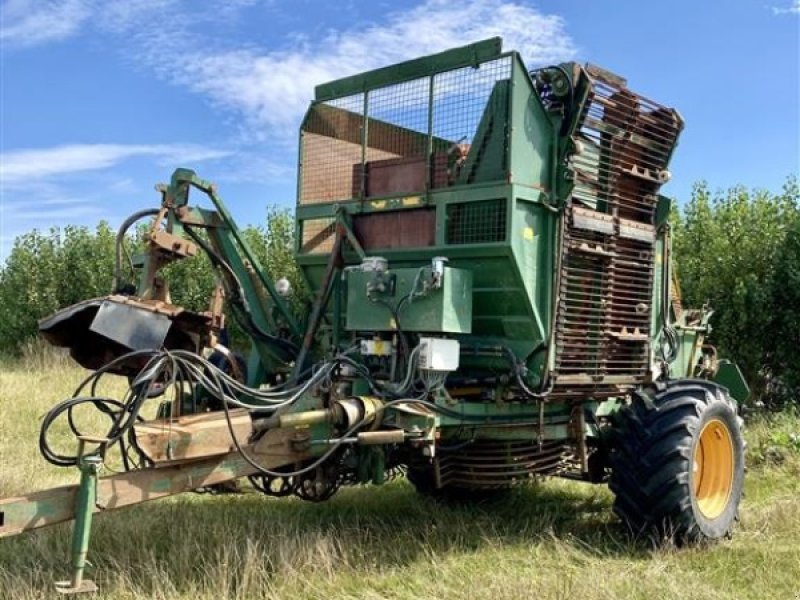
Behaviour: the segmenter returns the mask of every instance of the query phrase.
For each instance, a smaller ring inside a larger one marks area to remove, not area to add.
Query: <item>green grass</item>
[[[89,553],[95,566],[90,575],[102,587],[99,597],[116,599],[341,598],[421,598],[554,599],[567,598],[796,599],[800,593],[800,450],[781,442],[800,432],[799,418],[786,415],[750,424],[747,434],[755,459],[748,476],[742,521],[733,539],[699,549],[653,549],[643,541],[630,541],[610,511],[611,497],[605,487],[555,480],[518,489],[502,502],[480,507],[444,506],[418,496],[404,480],[378,488],[364,487],[343,490],[327,504],[313,505],[294,499],[269,499],[252,492],[231,496],[188,494],[97,517]],[[50,405],[69,394],[85,372],[60,360],[0,367],[0,497],[76,481],[76,471],[51,467],[37,453],[38,420]],[[69,525],[63,525],[0,541],[0,597],[24,600],[54,596],[52,582],[68,575]],[[119,393],[125,386],[117,381],[110,390]],[[87,422],[99,428],[103,421],[87,417]],[[67,433],[53,439],[67,445]]]

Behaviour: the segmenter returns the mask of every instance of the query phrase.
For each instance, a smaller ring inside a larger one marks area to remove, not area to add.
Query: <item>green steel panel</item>
[[[509,163],[510,179],[514,183],[532,186],[547,194],[551,194],[551,178],[554,171],[551,167],[554,163],[554,158],[558,142],[553,122],[544,109],[534,88],[527,71],[517,55],[513,61],[510,127],[510,152]]]
[[[391,310],[396,311],[402,330],[418,332],[453,333],[469,334],[472,329],[472,273],[465,270],[446,267],[440,289],[431,291],[427,295],[405,301],[398,311],[399,301],[409,294],[420,270],[416,268],[406,268],[392,269],[383,275],[383,280],[387,282],[387,290],[382,293],[372,292],[368,298],[367,285],[376,280],[375,272],[347,271],[347,294],[346,329],[358,331],[392,331],[398,328]],[[429,275],[429,267],[424,267],[423,279]]]
[[[507,137],[509,80],[496,81],[486,106],[471,145],[479,150],[470,152],[459,176],[457,183],[465,184],[506,180],[507,170],[508,146]]]
[[[719,361],[717,372],[712,379],[717,383],[728,389],[730,394],[737,402],[742,403],[746,401],[750,394],[750,390],[737,364],[725,359]]]
[[[531,335],[538,341],[546,339],[549,333],[554,281],[554,255],[556,246],[555,231],[558,217],[539,202],[522,201],[516,198],[513,211],[510,238],[517,268],[519,272],[531,321]],[[515,193],[522,186],[514,186]]]

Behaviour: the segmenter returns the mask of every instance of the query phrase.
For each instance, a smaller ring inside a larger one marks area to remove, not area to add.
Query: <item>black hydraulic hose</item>
[[[500,346],[499,348],[509,361],[511,365],[513,375],[517,384],[526,396],[536,400],[543,400],[549,395],[552,389],[552,381],[548,384],[546,378],[542,381],[542,385],[540,391],[534,391],[526,384],[522,375],[522,370],[526,361],[547,348],[546,342],[542,341],[528,355],[524,361],[518,361],[516,356],[509,346]],[[480,352],[480,348],[475,348],[475,352]]]
[[[48,411],[44,418],[40,431],[39,441],[40,451],[47,461],[58,466],[76,466],[79,456],[60,455],[54,451],[47,440],[47,434],[54,421],[63,413],[67,412],[70,427],[77,435],[81,435],[73,421],[72,410],[78,405],[90,403],[98,407],[104,413],[112,417],[112,424],[105,436],[109,447],[121,442],[125,433],[130,431],[135,423],[140,420],[139,413],[143,404],[147,399],[153,386],[161,372],[160,368],[143,378],[142,373],[152,369],[160,354],[154,351],[136,351],[117,358],[99,369],[83,380],[72,397],[59,403]],[[97,379],[101,377],[116,365],[123,361],[150,355],[151,358],[135,379],[125,401],[121,402],[113,399],[96,396],[82,396],[81,394],[85,386],[92,382],[92,390],[94,391]],[[112,407],[120,409],[115,412]]]
[[[241,445],[236,437],[229,411],[228,404],[224,401],[223,406],[230,435],[236,449],[245,461],[259,473],[271,477],[296,477],[309,472],[320,466],[327,460],[357,431],[369,423],[363,420],[353,425],[336,440],[328,450],[310,464],[294,471],[274,471],[263,467],[250,457]],[[417,398],[405,398],[390,401],[377,408],[373,416],[373,421],[387,409],[402,404],[419,404],[439,413],[457,418],[471,418],[479,421],[496,420],[476,415],[464,415],[444,408],[434,403]],[[536,415],[515,415],[516,418],[524,417],[529,418],[536,418]]]
[[[226,272],[236,286],[236,294],[231,294],[228,288],[232,303],[239,304],[246,318],[246,323],[239,322],[246,331],[256,338],[279,347],[284,350],[296,355],[298,351],[296,345],[289,341],[273,335],[263,330],[254,320],[241,282],[232,267],[207,243],[188,225],[184,223],[184,229],[187,233],[204,251],[214,265]],[[239,317],[235,310],[233,315]]]
[[[78,460],[77,456],[59,454],[54,451],[47,440],[47,434],[52,424],[65,410],[69,414],[70,427],[77,437],[82,434],[76,428],[72,419],[72,409],[82,404],[90,403],[96,406],[107,405],[119,407],[123,411],[123,404],[110,398],[90,397],[76,397],[67,399],[53,407],[44,417],[40,431],[39,442],[39,448],[42,455],[47,461],[57,466],[75,466]],[[102,410],[106,415],[112,411],[106,406],[106,410]]]
[[[129,228],[137,221],[148,216],[156,216],[160,213],[160,209],[155,208],[138,211],[129,216],[121,225],[118,230],[116,237],[115,248],[115,262],[114,275],[112,283],[112,294],[120,291],[121,274],[122,266],[122,256],[124,249],[124,245],[125,237]]]
[[[376,395],[390,398],[378,411],[378,415],[388,408],[402,404],[415,404],[450,418],[479,424],[507,422],[510,416],[464,414],[426,400],[427,391],[418,397],[391,397],[396,392],[382,388],[361,365],[344,354],[319,364],[308,380],[301,387],[285,390],[272,399],[273,405],[255,406],[242,404],[236,397],[240,394],[262,396],[269,393],[245,387],[202,357],[186,351],[150,350],[132,352],[116,359],[94,372],[79,385],[72,397],[54,406],[44,417],[39,438],[40,452],[50,462],[59,466],[74,466],[80,458],[76,455],[64,455],[55,451],[48,442],[48,433],[53,423],[66,412],[71,428],[77,437],[82,434],[72,419],[72,410],[78,406],[90,404],[111,418],[112,422],[105,436],[107,450],[118,444],[123,456],[123,465],[128,469],[125,442],[138,453],[142,465],[148,460],[137,446],[133,426],[144,419],[139,415],[143,406],[152,396],[151,392],[156,385],[179,392],[183,386],[201,386],[209,393],[221,401],[233,443],[246,461],[259,472],[273,476],[302,475],[322,464],[345,442],[340,440],[314,462],[294,472],[272,471],[263,468],[249,456],[235,437],[230,416],[230,405],[247,408],[253,416],[265,410],[275,415],[292,404],[314,385],[324,383],[338,364],[350,364],[365,378]],[[96,387],[99,379],[119,364],[133,359],[147,360],[145,365],[133,379],[126,397],[120,401],[96,395]],[[343,434],[346,439],[367,422],[359,422]],[[536,420],[536,414],[515,414],[513,418]],[[91,397],[82,393],[87,387],[92,391]]]
[[[380,304],[386,307],[392,316],[400,343],[402,355],[404,360],[408,360],[410,353],[408,342],[405,333],[402,328],[399,314],[405,302],[409,299],[411,292],[410,292],[401,298],[396,307],[393,307],[390,302],[379,298],[373,298],[368,295],[368,297],[372,302]]]
[[[664,223],[664,254],[662,264],[662,328],[663,334],[666,339],[666,348],[662,342],[662,357],[668,370],[668,365],[674,360],[677,354],[677,336],[674,329],[669,322],[669,308],[671,303],[670,288],[670,271],[671,253],[670,249],[671,239],[671,232],[669,223]]]
[[[504,346],[503,349],[512,364],[512,367],[516,382],[525,394],[533,399],[542,400],[548,396],[552,387],[536,392],[529,388],[525,382],[521,372],[521,363],[516,360],[516,356],[510,348]]]

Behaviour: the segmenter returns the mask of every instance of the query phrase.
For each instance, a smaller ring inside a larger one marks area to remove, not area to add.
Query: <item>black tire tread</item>
[[[701,541],[707,537],[699,528],[692,506],[692,494],[690,487],[691,456],[693,439],[705,410],[714,403],[724,402],[737,414],[736,404],[723,388],[705,380],[677,380],[660,386],[658,390],[646,389],[634,392],[631,403],[618,412],[613,433],[609,463],[611,470],[609,486],[615,497],[613,510],[627,525],[633,534],[672,540],[677,543]],[[734,419],[741,429],[741,418]]]

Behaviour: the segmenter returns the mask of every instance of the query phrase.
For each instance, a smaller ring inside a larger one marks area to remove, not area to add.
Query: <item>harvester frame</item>
[[[743,445],[737,405],[749,392],[737,368],[705,343],[711,310],[685,310],[675,281],[669,231],[670,200],[659,193],[683,123],[678,113],[630,91],[625,80],[598,67],[571,63],[529,71],[517,52],[504,52],[498,38],[321,85],[301,125],[296,220],[297,261],[314,300],[299,312],[287,282],[270,280],[213,186],[188,169],[178,169],[161,191],[160,207],[135,214],[121,227],[120,241],[137,218],[152,217],[144,254],[135,260],[139,281],[126,285],[119,255],[113,295],[72,305],[40,323],[44,336],[95,373],[86,380],[88,390],[107,372],[129,376],[131,391],[124,401],[90,397],[114,423],[105,436],[77,435],[77,454],[59,455],[47,442],[47,428],[85,398],[78,396],[54,407],[42,428],[41,448],[50,463],[81,468],[81,484],[0,501],[0,537],[74,518],[73,575],[64,591],[92,589],[83,576],[92,514],[247,476],[264,494],[324,501],[342,484],[381,483],[402,468],[418,491],[440,497],[481,498],[543,474],[609,483],[616,496],[615,510],[633,531],[684,541],[718,538],[730,532],[743,486]],[[207,312],[197,313],[172,305],[161,267],[202,252],[209,257],[219,279]],[[224,307],[252,342],[246,361],[227,347]],[[105,455],[120,448],[127,472],[98,478]],[[162,398],[158,419],[137,421],[142,404]],[[190,190],[206,195],[213,209],[190,206]]]

